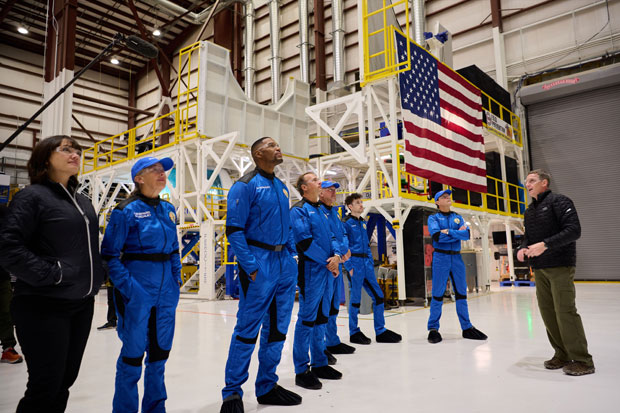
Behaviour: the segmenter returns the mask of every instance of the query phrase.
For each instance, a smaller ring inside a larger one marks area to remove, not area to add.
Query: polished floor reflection
[[[316,412],[333,411],[360,413],[432,411],[487,412],[617,412],[620,405],[620,299],[620,284],[577,283],[577,306],[583,320],[589,344],[597,369],[594,375],[572,378],[559,371],[544,370],[543,362],[552,355],[536,304],[535,287],[494,288],[491,293],[469,296],[469,308],[473,324],[490,337],[486,342],[462,340],[453,302],[445,304],[441,323],[442,343],[431,345],[426,340],[427,308],[408,307],[386,313],[387,327],[403,335],[401,344],[376,344],[374,340],[371,317],[363,316],[360,321],[362,329],[374,342],[369,346],[358,346],[353,355],[340,355],[336,366],[345,376],[339,381],[323,381],[323,388],[317,392],[295,387],[292,359],[292,336],[296,307],[278,372],[281,385],[303,395],[303,404],[293,407],[278,407],[257,405],[253,383],[257,369],[256,351],[250,370],[250,380],[244,386],[245,412]],[[175,340],[167,368],[168,412],[187,413],[219,412],[228,346],[235,321],[236,301],[205,302],[193,299],[182,299],[178,308]],[[105,322],[106,298],[104,290],[97,298],[93,327],[79,377],[71,392],[67,412],[110,412],[114,384],[115,364],[121,344],[114,330],[97,331],[95,327]],[[25,388],[26,364],[16,365],[0,364],[0,412],[13,412]],[[343,340],[348,340],[347,315],[343,306],[338,329]]]

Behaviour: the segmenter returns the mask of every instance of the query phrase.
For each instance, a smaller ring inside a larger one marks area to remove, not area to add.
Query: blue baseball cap
[[[340,186],[340,184],[336,182],[328,181],[323,181],[321,184],[321,188],[328,188],[333,187],[337,190]]]
[[[439,192],[435,194],[434,199],[436,203],[438,200],[442,195],[447,194],[449,195],[453,192],[449,189],[444,189],[446,190],[439,191]]]
[[[172,159],[167,157],[160,159],[153,157],[145,157],[138,160],[133,166],[131,170],[132,180],[133,181],[138,173],[144,169],[157,163],[160,163],[164,169],[165,172],[169,170],[175,165]]]

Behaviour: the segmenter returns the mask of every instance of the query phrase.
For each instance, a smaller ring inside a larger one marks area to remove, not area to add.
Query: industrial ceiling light
[[[161,35],[161,31],[157,28],[155,28],[152,33],[155,36],[159,36]]]
[[[29,31],[23,26],[19,26],[17,29],[18,32],[25,35],[29,33]]]
[[[110,61],[112,64],[117,65],[119,64],[119,60],[115,58],[112,58]]]

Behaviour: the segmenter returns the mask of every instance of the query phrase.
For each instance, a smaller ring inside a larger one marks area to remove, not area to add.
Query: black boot
[[[342,378],[342,373],[329,366],[312,367],[312,372],[318,377],[323,379],[334,380],[338,380]]]
[[[327,357],[328,361],[328,365],[335,365],[337,362],[337,360],[330,351],[326,350],[324,350],[324,353]]]
[[[432,329],[429,331],[428,338],[428,342],[433,344],[438,343],[442,341],[442,337],[440,333],[436,329]]]
[[[239,394],[235,393],[224,400],[219,413],[244,413],[244,409],[242,400]]]
[[[327,346],[327,349],[330,353],[335,354],[351,354],[355,352],[355,347],[347,345],[347,344],[341,342],[337,345],[333,346]]]
[[[256,398],[259,404],[272,405],[286,406],[299,405],[302,401],[302,397],[297,394],[282,387],[276,384],[272,390],[265,394]]]
[[[390,330],[386,329],[384,332],[376,336],[376,341],[379,343],[397,343],[401,341],[402,340],[402,336]]]
[[[365,345],[369,345],[371,343],[371,339],[370,339],[364,335],[361,331],[360,331],[349,337],[350,338],[350,342],[357,344]]]
[[[462,334],[463,338],[475,340],[486,340],[488,337],[483,333],[472,326],[471,328],[464,330],[463,330]]]
[[[319,380],[315,373],[308,368],[304,373],[298,374],[295,377],[295,384],[306,389],[317,390],[322,388],[322,384]]]

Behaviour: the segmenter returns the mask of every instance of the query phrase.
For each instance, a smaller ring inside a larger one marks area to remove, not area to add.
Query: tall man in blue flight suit
[[[462,216],[450,210],[452,203],[451,196],[452,190],[446,189],[435,194],[434,200],[439,209],[438,213],[428,216],[428,229],[431,236],[434,250],[432,265],[432,298],[428,323],[429,334],[427,339],[431,343],[439,343],[442,339],[439,331],[439,321],[442,311],[443,298],[449,276],[455,291],[457,313],[462,330],[462,336],[467,339],[486,340],[487,336],[472,325],[469,318],[467,302],[467,290],[465,266],[460,253],[461,242],[470,239],[470,231]]]
[[[293,357],[296,376],[296,385],[309,389],[320,389],[322,385],[318,378],[331,379],[340,379],[342,374],[328,365],[328,359],[325,353],[325,325],[328,320],[333,279],[338,276],[338,267],[346,251],[342,252],[331,230],[328,218],[321,210],[318,202],[321,182],[314,173],[309,172],[299,176],[296,186],[303,198],[291,208],[291,219],[295,243],[299,259],[298,269],[299,309],[295,330]],[[309,349],[311,354],[312,369],[308,368],[310,364]]]
[[[243,413],[242,385],[248,378],[250,360],[260,331],[259,367],[256,382],[256,394],[259,404],[280,405],[298,405],[303,399],[298,395],[277,385],[278,377],[276,373],[290,321],[295,295],[297,271],[294,257],[295,251],[292,240],[289,207],[289,193],[285,184],[274,175],[274,168],[283,161],[280,147],[272,138],[264,137],[253,143],[251,151],[256,168],[239,179],[232,187],[228,195],[228,207],[226,223],[226,233],[239,265],[239,276],[241,287],[237,322],[231,340],[225,375],[226,385],[222,391],[223,401],[221,413]]]
[[[338,273],[338,277],[333,279],[332,296],[330,300],[329,319],[326,328],[326,333],[325,338],[328,358],[330,366],[337,361],[333,354],[352,354],[356,348],[341,342],[337,333],[337,319],[341,300],[340,293],[343,282],[341,268],[339,264]],[[319,195],[321,211],[328,217],[331,228],[337,241],[340,245],[340,251],[346,251],[343,257],[343,262],[347,261],[351,255],[348,244],[348,240],[344,231],[344,227],[337,210],[333,208],[336,198],[336,189],[340,187],[339,183],[324,180],[321,184],[321,190]]]
[[[349,320],[350,342],[358,344],[367,345],[371,343],[371,339],[364,335],[358,326],[358,318],[360,307],[362,287],[366,290],[373,302],[373,312],[374,326],[377,342],[386,343],[397,343],[402,340],[402,336],[385,328],[384,307],[384,297],[376,279],[374,271],[374,263],[370,247],[365,221],[361,216],[364,210],[361,193],[353,193],[345,198],[345,204],[351,213],[344,218],[344,226],[351,252],[351,259],[344,264],[349,274],[350,291],[349,308]]]

